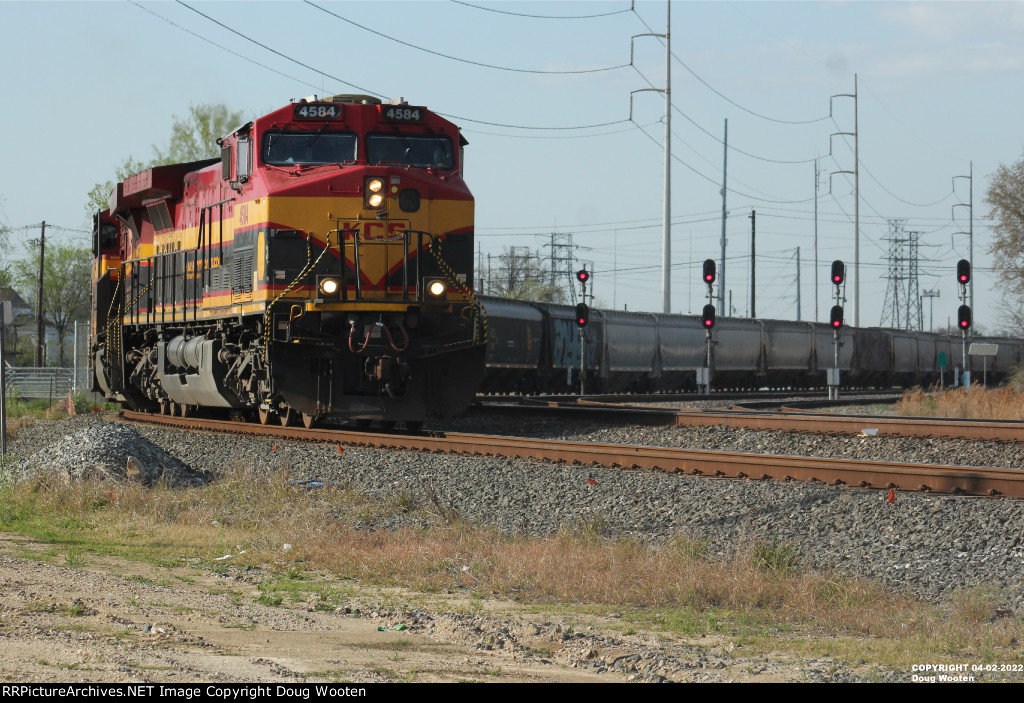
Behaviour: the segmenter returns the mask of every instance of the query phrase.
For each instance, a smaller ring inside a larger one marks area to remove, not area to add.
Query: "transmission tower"
[[[889,233],[887,238],[889,242],[889,250],[888,259],[889,263],[888,282],[880,323],[882,327],[902,328],[901,324],[907,304],[904,283],[907,277],[904,258],[904,246],[906,242],[904,232],[905,220],[891,219],[889,223]]]
[[[890,219],[889,224],[889,252],[888,256],[889,262],[888,284],[880,324],[894,328],[921,331],[923,327],[923,307],[918,275],[919,267],[919,246],[920,232],[908,232],[904,230],[906,221],[901,219]]]
[[[574,272],[575,254],[576,246],[573,242],[573,233],[551,233],[549,261],[550,267],[549,285],[554,286],[563,286],[569,290],[572,303],[576,304],[576,290]]]
[[[918,276],[919,254],[919,244],[920,232],[906,232],[906,238],[907,284],[906,289],[907,311],[907,323],[905,329],[911,330],[922,331],[923,327],[922,300]]]

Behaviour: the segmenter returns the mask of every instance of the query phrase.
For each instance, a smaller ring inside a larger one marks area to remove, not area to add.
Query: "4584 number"
[[[333,104],[300,104],[295,106],[294,113],[295,117],[301,119],[338,119],[341,115],[341,110],[340,106]]]
[[[414,107],[389,107],[384,110],[383,115],[386,120],[393,121],[412,122],[421,121],[424,117],[424,112],[422,108]]]

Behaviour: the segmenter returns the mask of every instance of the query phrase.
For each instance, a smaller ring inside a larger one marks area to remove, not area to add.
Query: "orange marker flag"
[[[343,448],[341,444],[338,444],[337,446],[338,452],[339,454],[343,454],[344,452]]]
[[[587,481],[589,485],[599,485],[599,484],[592,476],[588,476],[588,477]]]
[[[887,503],[892,504],[896,502],[896,498],[895,494],[894,489],[891,488],[887,498]]]
[[[272,448],[271,452],[272,451],[277,451],[277,450],[279,446],[278,444],[275,444]]]

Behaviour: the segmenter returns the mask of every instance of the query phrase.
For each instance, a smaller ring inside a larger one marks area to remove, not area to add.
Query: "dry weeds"
[[[995,618],[995,595],[977,591],[961,594],[942,607],[926,604],[867,582],[833,573],[819,574],[802,568],[794,551],[785,545],[754,540],[738,546],[730,559],[711,558],[700,540],[681,537],[661,545],[603,537],[593,524],[546,538],[509,535],[452,520],[453,510],[426,502],[411,511],[430,528],[372,529],[373,520],[411,509],[406,501],[374,501],[338,485],[309,489],[290,484],[284,474],[267,476],[242,468],[218,481],[196,490],[98,482],[71,485],[40,478],[19,483],[0,492],[0,527],[86,550],[157,561],[169,554],[206,560],[232,553],[232,563],[274,568],[283,573],[320,571],[377,584],[439,592],[454,589],[558,607],[568,604],[624,613],[624,617],[684,634],[730,631],[754,638],[771,633],[827,632],[834,636],[876,639],[874,646],[889,652],[984,652],[1011,647],[1024,638],[1020,618]]]
[[[1010,386],[990,388],[979,385],[974,385],[969,389],[959,388],[954,390],[935,388],[928,391],[918,388],[905,392],[903,398],[896,404],[896,414],[908,416],[1008,420],[1024,420],[1024,390]]]

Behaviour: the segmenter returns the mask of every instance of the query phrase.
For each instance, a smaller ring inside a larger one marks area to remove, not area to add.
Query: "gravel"
[[[110,461],[122,467],[128,454],[166,470],[172,466],[189,480],[247,464],[266,471],[287,470],[293,479],[338,482],[380,498],[399,496],[412,505],[439,506],[465,520],[515,533],[548,534],[564,528],[582,528],[609,536],[630,537],[657,542],[678,535],[706,541],[710,552],[726,558],[758,542],[777,542],[795,550],[802,565],[869,578],[937,602],[958,589],[982,586],[998,590],[1005,607],[1024,613],[1024,546],[1017,526],[1024,524],[1024,501],[900,493],[892,505],[885,501],[887,491],[862,490],[815,483],[736,481],[490,457],[469,457],[355,448],[262,439],[112,424],[109,417],[92,415],[20,429],[9,443],[10,453],[26,457],[22,471],[44,462],[76,476],[84,466]],[[447,426],[467,425],[477,432],[489,432],[491,423],[501,423],[506,433],[742,451],[984,465],[1021,468],[1023,447],[1009,443],[832,436],[713,428],[613,427],[503,418],[471,417]],[[387,529],[410,518],[400,515],[367,529]]]

